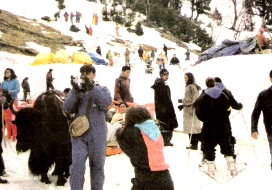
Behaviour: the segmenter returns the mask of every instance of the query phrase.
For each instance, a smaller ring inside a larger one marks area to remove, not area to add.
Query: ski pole
[[[247,130],[247,131],[250,141],[254,154],[256,158],[256,160],[258,160],[256,152],[254,146],[252,142],[251,136],[248,130],[245,120],[244,116],[242,111],[240,110],[244,123]]]
[[[191,128],[189,142],[189,146],[187,147],[189,147],[188,151],[187,162],[187,164],[189,159],[190,153],[190,149],[191,151],[190,145],[191,147],[192,132],[194,123],[194,119],[195,115],[194,108],[193,109],[193,115]]]

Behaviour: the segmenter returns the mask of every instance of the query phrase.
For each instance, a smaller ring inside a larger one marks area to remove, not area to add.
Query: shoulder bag
[[[79,137],[83,135],[90,127],[90,124],[88,118],[87,118],[89,114],[90,110],[91,101],[92,99],[90,98],[88,102],[87,108],[86,111],[86,115],[82,115],[76,118],[71,124],[69,128],[69,129],[71,136],[75,137]]]

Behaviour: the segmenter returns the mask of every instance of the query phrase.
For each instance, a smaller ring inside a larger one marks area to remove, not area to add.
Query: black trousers
[[[226,156],[233,156],[234,158],[236,157],[234,153],[233,145],[231,142],[231,135],[227,134],[219,134],[215,135],[205,134],[202,133],[201,138],[201,150],[203,153],[203,159],[207,159],[209,161],[214,161],[215,159],[215,151],[216,151],[215,147],[219,144],[221,152],[221,154],[225,155]]]
[[[153,171],[136,171],[135,169],[135,178],[132,178],[131,181],[133,185],[131,189],[132,190],[174,190],[174,184],[169,171],[170,170],[151,172]]]
[[[171,139],[172,141],[173,131],[161,131],[162,136],[164,141],[164,144],[166,144],[170,143]]]
[[[198,142],[201,141],[201,133],[197,133],[199,134],[188,134],[190,140],[190,136],[191,138],[191,146],[193,147],[197,147],[198,146]]]
[[[0,175],[2,173],[5,168],[4,163],[4,161],[2,155],[3,151],[2,144],[2,139],[3,135],[2,132],[2,128],[1,126],[0,144]],[[2,123],[0,125],[2,126]]]
[[[53,91],[54,87],[53,84],[51,82],[47,82],[46,85],[46,91],[50,90],[49,89],[50,87]]]

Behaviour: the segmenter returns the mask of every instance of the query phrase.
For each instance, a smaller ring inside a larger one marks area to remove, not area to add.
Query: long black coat
[[[169,130],[173,131],[173,129],[178,127],[178,123],[177,121],[175,112],[171,98],[171,92],[169,86],[165,84],[165,83],[162,79],[158,78],[154,81],[156,82],[150,87],[154,89],[155,101],[155,105],[156,119],[163,123],[162,125],[165,130]]]

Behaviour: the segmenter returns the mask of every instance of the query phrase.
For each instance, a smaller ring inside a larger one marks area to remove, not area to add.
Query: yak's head
[[[18,111],[14,105],[14,100],[11,101],[10,105],[10,109],[15,116],[15,121],[17,128],[17,137],[16,150],[19,152],[25,152],[33,146],[42,146],[47,141],[47,137],[50,132],[50,127],[48,126],[50,122],[54,122],[54,119],[59,118],[61,114],[64,118],[64,114],[62,107],[63,103],[61,97],[58,93],[58,91],[47,91],[47,92],[40,94],[37,98],[34,104],[33,108],[23,108]]]

